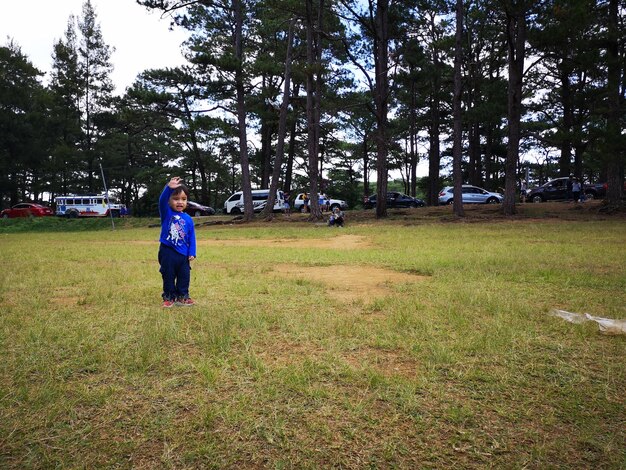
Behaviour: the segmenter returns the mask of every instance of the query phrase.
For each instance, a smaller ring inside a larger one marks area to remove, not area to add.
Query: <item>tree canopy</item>
[[[374,191],[378,193],[377,216],[384,218],[387,184],[401,184],[404,191],[436,205],[438,190],[453,181],[453,160],[458,181],[505,192],[505,211],[515,212],[515,190],[528,172],[534,185],[552,177],[572,174],[589,182],[609,182],[609,199],[617,204],[622,196],[626,158],[626,64],[626,1],[550,0],[535,2],[520,0],[365,0],[228,0],[214,1],[136,0],[144,7],[170,14],[174,25],[189,34],[183,46],[187,63],[180,67],[143,71],[120,96],[114,96],[110,77],[114,53],[102,35],[96,11],[86,0],[80,18],[69,17],[64,38],[51,45],[54,68],[48,83],[12,39],[0,48],[0,207],[24,201],[50,202],[58,194],[103,191],[99,167],[103,168],[110,186],[136,215],[155,214],[156,199],[168,176],[178,174],[190,184],[194,200],[218,208],[232,191],[273,186],[289,192],[326,192],[357,204]],[[427,161],[428,173],[421,178],[416,169]],[[253,217],[251,200],[245,217]],[[313,203],[313,218],[322,216]]]

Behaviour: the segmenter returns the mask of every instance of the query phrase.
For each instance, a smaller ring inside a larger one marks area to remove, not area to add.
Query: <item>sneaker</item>
[[[178,302],[179,305],[184,306],[191,306],[195,305],[195,301],[190,298],[186,298],[184,299],[180,299]]]
[[[175,302],[171,300],[164,300],[162,306],[165,308],[170,308],[174,306],[175,304]]]

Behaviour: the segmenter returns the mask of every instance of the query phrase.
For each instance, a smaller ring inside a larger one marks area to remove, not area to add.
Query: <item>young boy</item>
[[[168,308],[175,305],[188,306],[193,306],[194,302],[189,296],[191,262],[196,256],[196,244],[194,226],[192,218],[184,212],[189,194],[189,189],[183,184],[180,177],[173,177],[164,188],[159,199],[159,209],[161,220],[160,246],[158,256],[163,282],[163,307]]]

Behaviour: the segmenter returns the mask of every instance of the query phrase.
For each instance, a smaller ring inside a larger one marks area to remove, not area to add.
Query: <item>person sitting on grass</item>
[[[339,207],[335,207],[333,210],[329,219],[328,225],[331,226],[343,227],[344,225],[344,215],[343,211],[341,211]]]
[[[196,243],[194,225],[192,217],[184,212],[187,205],[189,190],[182,182],[181,178],[173,177],[164,188],[159,199],[159,208],[161,223],[160,245],[158,255],[158,259],[163,282],[163,307],[168,308],[174,306],[193,306],[194,302],[189,295],[191,263],[196,257]]]

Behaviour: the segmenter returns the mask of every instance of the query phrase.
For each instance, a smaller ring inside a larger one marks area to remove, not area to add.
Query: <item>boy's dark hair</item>
[[[171,196],[175,196],[181,193],[182,191],[189,199],[190,195],[190,191],[188,187],[186,185],[182,184],[180,186],[172,190]]]

